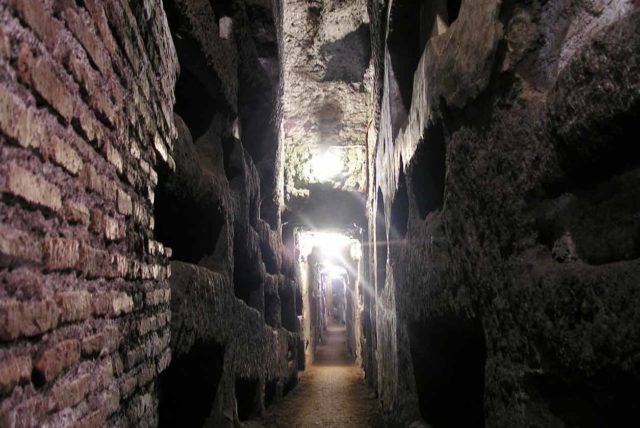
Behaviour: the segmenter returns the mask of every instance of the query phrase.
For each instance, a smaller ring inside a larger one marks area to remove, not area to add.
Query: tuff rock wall
[[[278,138],[276,125],[280,75],[277,39],[277,5],[267,1],[249,1],[167,0],[164,4],[181,71],[175,89],[176,103],[174,108],[177,137],[174,147],[175,169],[160,168],[155,210],[158,239],[173,248],[171,286],[171,337],[172,363],[159,378],[159,426],[196,426],[233,427],[258,416],[270,405],[293,387],[297,382],[299,335],[293,262],[285,258],[278,201],[280,189],[277,176]]]
[[[640,287],[638,200],[640,155],[637,142],[640,99],[640,12],[637,1],[405,1],[369,2],[375,75],[374,90],[378,114],[375,128],[370,131],[370,278],[377,293],[365,301],[363,319],[363,364],[389,419],[400,424],[443,426],[620,426],[638,410],[640,324],[638,306]]]

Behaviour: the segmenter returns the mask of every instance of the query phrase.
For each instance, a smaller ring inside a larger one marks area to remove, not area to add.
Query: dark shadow
[[[277,379],[266,381],[265,388],[265,393],[264,402],[265,408],[270,407],[274,402],[277,396]]]
[[[441,209],[444,201],[444,192],[446,168],[446,147],[443,126],[439,123],[429,127],[425,132],[424,138],[419,144],[409,165],[408,171],[409,175],[409,181],[418,209],[419,215],[424,220],[430,212]]]
[[[159,427],[191,426],[196,427],[202,426],[206,419],[210,415],[222,374],[224,353],[224,347],[220,345],[198,343],[193,346],[188,354],[173,358],[168,368],[161,373],[158,379],[159,411]]]
[[[246,421],[259,415],[260,403],[260,395],[258,389],[259,383],[257,379],[245,379],[237,377],[235,384],[235,392],[237,405],[238,419],[241,421]]]
[[[401,159],[398,183],[398,185],[391,210],[391,217],[392,233],[393,239],[404,239],[406,236],[408,224],[409,206],[409,202],[404,170],[402,161]]]
[[[291,332],[296,332],[297,317],[296,310],[296,306],[295,291],[290,283],[279,287],[279,293],[281,301],[281,321],[284,328]]]
[[[158,170],[158,184],[155,190],[154,212],[156,235],[158,240],[173,250],[173,259],[196,264],[206,257],[213,255],[224,224],[224,220],[218,200],[211,187],[206,185],[206,180],[191,171],[187,165],[178,164],[175,172],[164,170]],[[177,145],[176,150],[182,149]]]
[[[265,299],[265,322],[270,326],[276,328],[280,326],[281,322],[281,300],[278,293],[265,293],[264,297]]]
[[[393,2],[389,34],[387,42],[393,73],[399,89],[402,105],[396,108],[404,108],[407,112],[411,106],[413,85],[413,77],[421,56],[420,43],[420,0],[399,0]]]
[[[409,325],[410,349],[421,414],[423,418],[435,428],[484,427],[484,374],[486,358],[486,348],[483,328],[479,320],[448,316],[447,317],[431,318],[422,322],[414,322]]]
[[[448,19],[447,20],[449,25],[453,24],[457,19],[459,15],[463,0],[447,0],[447,15]]]
[[[326,44],[321,47],[321,55],[325,58],[329,58],[323,81],[362,82],[367,68],[369,64],[371,55],[370,33],[368,24],[361,24],[356,30],[348,34],[340,40]]]

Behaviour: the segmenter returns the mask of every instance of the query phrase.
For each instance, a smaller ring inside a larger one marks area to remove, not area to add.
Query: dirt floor
[[[355,428],[383,427],[382,418],[378,404],[371,390],[365,386],[362,376],[362,370],[356,366],[347,351],[345,329],[341,326],[330,326],[325,335],[325,343],[317,347],[315,363],[302,373],[298,386],[279,402],[270,407],[261,421],[253,421],[245,426],[258,427],[290,428],[297,427],[344,427]]]

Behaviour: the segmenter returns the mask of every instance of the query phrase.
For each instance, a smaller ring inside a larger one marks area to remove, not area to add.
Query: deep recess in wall
[[[379,292],[384,289],[386,281],[386,265],[388,248],[387,231],[385,219],[383,194],[380,188],[378,188],[377,197],[376,226],[376,235],[375,239],[376,245],[376,270],[377,274],[376,285],[376,290]]]
[[[264,407],[267,408],[271,406],[274,402],[277,394],[277,380],[273,379],[275,380],[266,381],[265,387],[264,402]]]
[[[174,109],[185,121],[192,135],[193,141],[197,141],[199,137],[203,135],[211,125],[212,119],[216,111],[216,102],[208,93],[207,89],[194,74],[190,71],[188,67],[182,66],[179,78],[176,84],[175,95],[176,93],[176,103]],[[180,44],[185,45],[186,41]]]
[[[539,418],[539,407],[547,407],[552,414],[566,426],[570,427],[591,428],[611,426],[623,426],[622,419],[618,419],[618,423],[613,423],[613,420],[607,420],[601,412],[599,402],[607,401],[592,396],[588,388],[583,385],[578,385],[565,381],[561,376],[545,373],[547,374],[528,374],[525,378],[526,388],[529,399],[527,419],[533,423]],[[615,409],[619,411],[623,409]]]
[[[396,110],[402,108],[408,112],[410,108],[412,99],[413,83],[413,77],[421,56],[420,41],[420,7],[421,1],[415,0],[400,0],[393,2],[393,8],[391,12],[391,25],[387,42],[394,77],[400,93],[401,105],[395,105]]]
[[[205,420],[211,412],[222,373],[225,347],[213,344],[195,344],[188,354],[173,358],[171,364],[159,377],[158,389],[159,393],[159,427],[190,426],[202,426]]]
[[[410,323],[409,330],[410,349],[421,414],[425,420],[435,427],[484,427],[484,370],[486,358],[486,348],[483,328],[479,320],[462,318],[453,316],[430,318],[425,321]]]
[[[262,308],[259,308],[254,295],[260,291],[261,282],[258,276],[242,275],[235,273],[240,269],[241,268],[234,269],[234,290],[235,296],[245,302],[249,306],[253,307],[260,310]]]
[[[455,21],[456,21],[459,15],[463,0],[447,0],[447,21],[450,26]]]
[[[238,418],[241,421],[245,421],[253,417],[257,416],[260,406],[259,399],[260,395],[258,392],[259,383],[257,379],[245,379],[238,377],[235,383],[235,390],[237,406]]]
[[[446,166],[446,146],[443,128],[441,124],[437,123],[429,127],[425,132],[423,140],[420,142],[409,165],[409,183],[417,205],[419,214],[422,219],[425,219],[429,213],[435,210],[441,209],[444,201],[444,193]]]
[[[156,235],[158,240],[173,250],[173,259],[196,264],[205,257],[213,255],[224,223],[223,217],[217,202],[200,194],[202,188],[193,184],[188,177],[165,169],[159,171],[155,196],[154,213],[156,228]]]
[[[569,187],[589,187],[612,176],[637,168],[640,164],[640,146],[637,142],[637,138],[640,133],[640,123],[637,118],[640,117],[640,103],[636,103],[627,111],[618,114],[604,122],[597,123],[589,128],[583,128],[560,143],[560,151],[563,167],[570,176]],[[556,193],[567,189],[560,186]],[[580,144],[579,141],[588,141],[588,144]]]
[[[281,311],[281,318],[282,326],[289,331],[294,332],[296,331],[296,323],[297,319],[295,301],[295,292],[293,287],[290,286],[280,287]]]
[[[283,395],[285,395],[289,393],[297,384],[297,380],[292,378],[291,378],[287,380],[283,386]],[[299,359],[299,370],[304,370],[305,366],[304,365],[304,358],[300,358],[302,359]],[[299,355],[304,355],[304,348],[300,350],[298,350]],[[303,342],[298,342],[301,343]]]
[[[395,195],[391,210],[391,223],[392,229],[391,231],[394,238],[404,239],[406,236],[408,224],[409,206],[409,202],[406,182],[403,164],[401,159],[399,171],[398,186]]]
[[[277,293],[265,293],[265,321],[269,326],[274,327],[278,327],[281,314],[281,301]]]

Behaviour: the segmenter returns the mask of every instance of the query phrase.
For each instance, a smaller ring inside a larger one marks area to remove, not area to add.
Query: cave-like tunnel
[[[640,1],[623,0],[0,0],[0,427],[262,427],[553,428],[628,427],[640,412]]]

